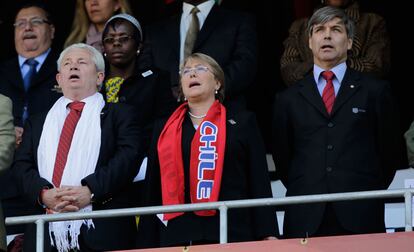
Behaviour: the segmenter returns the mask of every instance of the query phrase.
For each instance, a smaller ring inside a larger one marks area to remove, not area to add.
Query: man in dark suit
[[[55,85],[57,84],[55,78],[57,72],[56,67],[57,54],[51,50],[52,41],[54,37],[55,29],[50,15],[46,8],[40,4],[29,4],[22,7],[18,12],[15,19],[15,48],[18,56],[2,63],[0,67],[0,71],[2,78],[2,82],[0,86],[0,93],[1,93],[11,98],[13,103],[13,113],[16,130],[16,144],[20,143],[24,122],[23,118],[49,109],[53,104],[62,94],[56,92]],[[37,62],[35,68],[36,73],[31,80],[30,86],[25,89],[24,80],[29,71],[28,59],[33,59]]]
[[[13,104],[13,113],[16,138],[16,147],[20,144],[23,131],[24,118],[48,110],[61,95],[61,93],[56,92],[56,64],[57,56],[51,48],[55,30],[51,17],[45,6],[37,3],[31,3],[20,8],[15,18],[14,29],[14,34],[15,48],[18,55],[10,60],[3,62],[0,66],[0,75],[2,79],[0,86],[0,92],[10,98]],[[10,169],[0,176],[0,184],[5,185],[3,190],[0,191],[0,197],[3,201],[4,212],[5,216],[18,216],[31,214],[31,206],[22,205],[22,200],[12,178],[13,169]],[[31,80],[27,82],[29,86],[25,89],[24,80],[29,78],[30,67],[27,60],[33,59],[37,62]],[[16,226],[7,227],[9,233],[18,233],[23,230]]]
[[[332,7],[324,7],[314,13],[308,24],[309,44],[314,56],[313,72],[278,96],[274,108],[274,160],[281,179],[287,189],[286,196],[359,191],[387,189],[397,168],[401,149],[397,114],[388,83],[376,79],[351,69],[346,65],[347,51],[351,49],[353,41],[354,25],[342,10]],[[384,202],[380,199],[299,205],[287,206],[284,221],[284,233],[286,237],[299,237],[385,232],[384,217]]]
[[[96,91],[104,79],[104,61],[101,53],[92,47],[85,44],[74,44],[63,51],[58,60],[58,70],[57,79],[64,96],[59,99],[47,113],[34,116],[27,121],[21,146],[17,151],[14,167],[19,186],[32,205],[36,205],[39,213],[49,213],[87,211],[130,207],[131,194],[129,188],[136,173],[136,169],[142,161],[143,153],[141,145],[141,132],[130,106],[122,104],[106,104],[101,94]],[[60,251],[64,248],[75,249],[80,247],[80,251],[102,251],[134,248],[136,229],[135,218],[132,216],[119,218],[66,221],[64,225],[57,223],[50,223],[45,226],[51,231],[55,247]],[[25,233],[25,248],[29,250],[34,247],[34,229],[32,224]],[[50,238],[46,235],[45,243],[46,251],[50,250]],[[72,124],[72,134],[67,131]],[[77,114],[78,121],[72,117]]]
[[[256,74],[257,54],[257,43],[256,33],[253,20],[249,15],[243,13],[222,9],[216,4],[214,0],[185,0],[183,4],[183,10],[181,15],[175,16],[159,24],[149,27],[146,39],[148,43],[147,51],[143,51],[157,67],[170,72],[171,76],[171,83],[176,95],[178,90],[179,82],[179,66],[184,57],[186,35],[192,20],[191,10],[196,6],[199,11],[197,15],[199,26],[199,30],[194,44],[190,53],[199,52],[209,55],[217,61],[223,69],[225,73],[226,83],[226,107],[244,108],[246,103],[244,95],[246,91],[254,79]]]

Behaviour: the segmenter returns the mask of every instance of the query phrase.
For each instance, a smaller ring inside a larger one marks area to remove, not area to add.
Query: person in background
[[[11,100],[7,97],[0,94],[0,174],[2,174],[6,169],[10,168],[13,159],[15,143],[15,134],[13,124],[12,108],[12,104]],[[6,242],[6,233],[3,214],[2,205],[0,199],[0,251],[7,251]],[[4,190],[7,185],[5,184],[1,184],[1,189]]]
[[[313,55],[313,70],[301,80],[278,95],[274,107],[273,128],[274,132],[273,143],[274,149],[273,156],[277,171],[283,183],[287,189],[286,196],[349,192],[387,189],[393,178],[396,170],[401,168],[402,138],[399,132],[397,109],[391,93],[389,83],[352,69],[347,63],[347,52],[353,46],[354,24],[342,9],[326,6],[316,11],[309,20],[307,30],[309,38],[308,45]],[[384,201],[380,199],[308,204],[287,206],[284,219],[284,235],[288,238],[385,232],[384,215]]]
[[[214,58],[220,65],[225,73],[226,85],[225,93],[226,97],[225,106],[241,110],[246,107],[245,95],[255,78],[257,65],[257,45],[256,28],[252,17],[245,13],[223,9],[213,0],[184,0],[182,6],[182,13],[154,25],[148,28],[146,39],[148,46],[144,48],[144,52],[150,59],[156,67],[170,72],[173,91],[175,96],[178,97],[179,83],[179,76],[178,71],[183,59],[193,53],[198,52],[206,54]]]
[[[144,42],[142,28],[138,20],[128,14],[119,14],[110,18],[105,25],[102,36],[102,41],[104,48],[104,56],[108,63],[105,80],[101,92],[107,102],[114,103],[125,103],[134,106],[138,114],[139,119],[143,125],[145,130],[144,136],[147,140],[145,142],[149,143],[149,139],[152,134],[152,127],[155,120],[159,118],[168,117],[175,108],[176,102],[172,94],[170,87],[170,81],[168,73],[155,68],[150,63],[139,60]]]
[[[0,72],[3,80],[0,86],[0,92],[10,98],[13,103],[13,110],[14,122],[16,129],[16,146],[20,143],[25,120],[30,116],[48,109],[53,105],[53,103],[62,95],[55,90],[56,81],[55,78],[57,53],[51,48],[54,36],[55,30],[51,16],[46,6],[38,3],[30,3],[21,7],[16,16],[14,25],[15,31],[14,39],[17,56],[5,62],[0,65]]]
[[[352,49],[349,50],[349,54],[347,58],[347,63],[349,67],[358,71],[373,74],[380,78],[387,78],[390,68],[391,55],[390,54],[390,42],[384,18],[376,14],[361,12],[357,0],[322,0],[322,5],[342,8],[355,23],[355,31]],[[306,29],[308,18],[303,18],[293,22],[289,31],[289,36],[284,42],[284,51],[280,61],[282,77],[285,85],[289,86],[301,79],[311,71],[313,67],[313,57],[312,52],[308,46],[308,33]]]
[[[185,59],[180,70],[180,96],[185,102],[176,109],[167,122],[160,120],[155,129],[148,168],[149,182],[148,205],[168,205],[244,199],[267,198],[272,197],[264,146],[254,115],[248,111],[235,113],[223,105],[225,82],[224,72],[214,59],[204,54],[194,53]],[[219,214],[215,211],[205,211],[164,214],[161,219],[165,223],[160,225],[159,245],[164,246],[206,244],[219,242]],[[228,236],[230,242],[269,239],[276,238],[277,223],[274,210],[271,206],[262,208],[250,208],[230,210],[228,218]],[[145,233],[148,229],[143,225],[138,228]]]
[[[14,24],[14,40],[17,56],[14,57],[4,62],[0,65],[0,74],[2,78],[0,85],[0,93],[10,98],[13,104],[13,117],[14,119],[16,147],[21,144],[24,124],[29,117],[47,110],[51,108],[55,101],[63,95],[54,87],[57,85],[56,78],[57,69],[56,62],[58,55],[57,51],[52,46],[55,33],[55,28],[53,24],[53,19],[48,10],[47,6],[40,3],[30,3],[21,6],[15,17]],[[0,176],[0,184],[4,186],[0,192],[0,197],[3,201],[4,215],[8,217],[11,216],[20,216],[33,214],[33,207],[29,205],[25,205],[20,193],[13,179],[13,169],[9,169]],[[23,232],[24,227],[21,225],[7,227],[9,234]]]
[[[65,48],[75,43],[83,42],[94,47],[101,52],[103,51],[102,39],[102,33],[105,24],[112,15],[122,13],[131,13],[131,9],[128,0],[77,0],[76,5],[74,18],[72,26],[72,30],[65,42],[64,46]]]
[[[26,125],[22,143],[17,151],[13,167],[18,185],[30,204],[37,207],[37,214],[53,214],[61,212],[89,212],[93,210],[100,210],[131,207],[130,200],[134,195],[128,190],[136,173],[136,169],[142,161],[144,153],[141,148],[141,131],[132,107],[124,104],[106,104],[98,90],[104,78],[105,63],[101,53],[89,45],[79,43],[68,47],[61,54],[58,60],[58,73],[56,77],[64,96],[59,99],[50,110],[29,119]],[[134,249],[136,234],[136,227],[134,216],[117,218],[76,220],[48,223],[45,228],[45,251],[56,249],[60,251],[78,250],[83,251],[100,251]],[[36,229],[34,225],[28,225],[24,237],[24,250],[30,251],[35,247]]]

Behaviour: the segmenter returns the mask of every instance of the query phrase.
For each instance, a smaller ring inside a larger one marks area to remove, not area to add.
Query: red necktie
[[[65,120],[60,137],[56,156],[53,174],[52,181],[56,188],[60,186],[60,185],[69,150],[71,145],[72,140],[74,131],[81,115],[85,102],[73,102],[69,104],[70,111]]]
[[[322,94],[322,98],[326,108],[328,114],[332,114],[331,113],[335,99],[335,93],[333,83],[334,73],[331,71],[325,71],[321,73],[323,77],[326,81],[326,84]]]

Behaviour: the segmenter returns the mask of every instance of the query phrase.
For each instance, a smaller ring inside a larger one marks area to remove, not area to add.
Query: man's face
[[[59,85],[62,89],[64,96],[71,99],[75,97],[80,100],[96,93],[98,87],[102,82],[104,78],[104,73],[97,71],[95,64],[92,59],[91,54],[88,50],[79,48],[73,48],[66,53],[63,58],[61,63],[60,70],[56,77]]]
[[[347,51],[351,49],[352,45],[352,39],[348,38],[345,26],[338,17],[324,24],[317,24],[313,26],[312,33],[309,39],[309,46],[313,53],[314,59],[314,63],[323,68],[329,69],[338,64],[346,61],[347,57]]]
[[[46,14],[41,8],[35,7],[28,7],[20,10],[17,15],[15,21],[15,47],[18,54],[24,57],[28,58],[32,58],[38,56],[44,52],[51,47],[52,41],[54,37],[54,27],[47,19]]]

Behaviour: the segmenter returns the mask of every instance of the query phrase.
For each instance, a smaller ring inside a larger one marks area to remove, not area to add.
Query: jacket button
[[[121,96],[120,98],[119,96],[119,101],[121,102],[125,102],[126,101],[126,97],[125,96]]]
[[[331,151],[332,150],[334,149],[333,145],[327,145],[327,150]]]
[[[332,128],[334,125],[334,123],[330,122],[329,122],[327,126],[330,128]]]
[[[331,172],[332,171],[332,167],[327,167],[326,170],[327,172]]]

